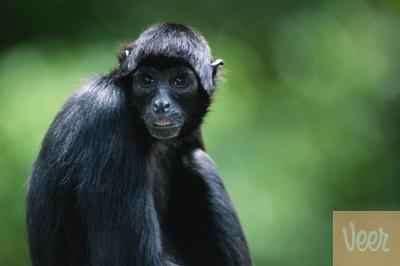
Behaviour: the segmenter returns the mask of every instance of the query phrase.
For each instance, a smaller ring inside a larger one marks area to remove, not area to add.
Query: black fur
[[[45,137],[29,183],[27,202],[27,218],[30,252],[33,266],[159,266],[170,265],[203,266],[207,265],[224,266],[251,266],[251,261],[245,238],[238,219],[227,193],[212,161],[204,151],[201,135],[200,124],[210,102],[210,94],[215,88],[215,76],[210,49],[202,36],[185,26],[170,23],[154,26],[146,31],[128,48],[124,48],[120,56],[120,67],[109,74],[95,79],[69,99],[55,119]],[[187,122],[191,125],[179,137],[165,141],[156,140],[149,135],[140,117],[132,106],[135,99],[130,93],[129,76],[140,61],[152,55],[174,57],[184,60],[194,68],[205,91],[196,96],[198,117]]]

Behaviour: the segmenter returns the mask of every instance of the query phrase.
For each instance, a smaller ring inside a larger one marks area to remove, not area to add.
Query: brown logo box
[[[344,211],[333,211],[333,266],[376,266],[380,265],[389,266],[400,266],[400,212],[378,211],[364,211],[360,212]]]

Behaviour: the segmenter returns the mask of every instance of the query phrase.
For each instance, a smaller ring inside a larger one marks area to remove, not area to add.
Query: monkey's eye
[[[143,73],[144,74],[141,74],[139,78],[139,83],[140,81],[141,86],[145,87],[149,87],[154,84],[155,80],[154,79],[151,75]]]
[[[183,74],[179,74],[179,75],[173,78],[171,84],[172,82],[172,86],[176,88],[186,88],[188,85],[188,79],[187,75]]]

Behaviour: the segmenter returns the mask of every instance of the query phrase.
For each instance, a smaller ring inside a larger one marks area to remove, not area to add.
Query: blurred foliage
[[[202,31],[209,40],[215,54],[226,61],[225,80],[220,86],[213,108],[206,121],[205,136],[209,151],[218,164],[244,225],[256,265],[331,265],[331,210],[400,209],[399,189],[400,183],[396,152],[400,145],[399,87],[399,22],[400,1],[257,1],[253,2],[204,0],[200,3],[184,1],[136,1],[114,0],[112,4],[101,0],[78,1],[44,0],[39,3],[20,0],[6,0],[0,22],[3,27],[0,48],[0,244],[0,265],[15,266],[28,265],[24,210],[25,183],[47,127],[67,97],[88,77],[96,73],[107,73],[116,63],[115,55],[121,42],[131,40],[149,24],[161,21],[173,21],[187,23]]]

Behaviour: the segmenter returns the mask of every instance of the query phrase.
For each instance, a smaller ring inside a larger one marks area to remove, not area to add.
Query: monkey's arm
[[[206,198],[209,208],[209,213],[211,220],[209,231],[215,233],[215,240],[220,251],[223,257],[224,265],[235,266],[248,266],[252,265],[250,255],[244,234],[239,221],[238,217],[220,176],[212,159],[206,152],[200,149],[196,149],[183,158],[184,165],[196,176],[201,178],[205,186],[207,195]]]
[[[58,265],[63,266],[68,264],[67,258],[62,255],[67,248],[64,230],[65,230],[65,216],[68,206],[67,202],[69,197],[68,192],[63,188],[57,185],[56,180],[49,179],[45,172],[37,166],[31,178],[27,199],[27,214],[28,234],[30,245],[30,250],[32,266],[49,266]]]
[[[34,266],[74,265],[119,266],[133,265],[140,266],[162,266],[157,217],[154,212],[153,203],[142,165],[143,153],[130,129],[130,115],[127,108],[126,97],[122,89],[114,85],[108,78],[98,78],[70,98],[52,124],[46,135],[30,181],[27,218],[32,261]]]

